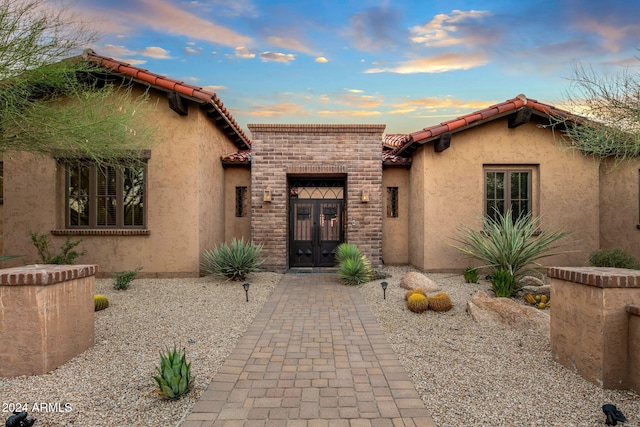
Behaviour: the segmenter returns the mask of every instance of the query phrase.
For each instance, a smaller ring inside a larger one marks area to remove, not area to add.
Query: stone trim
[[[50,285],[75,279],[93,276],[98,272],[98,265],[52,265],[44,264],[42,265],[31,265],[0,270],[0,285]]]
[[[383,124],[250,124],[247,126],[253,134],[257,132],[282,133],[320,133],[324,134],[335,133],[382,133],[387,126]]]
[[[640,288],[640,270],[633,270],[618,268],[594,267],[552,267],[547,269],[547,275],[552,278],[568,281],[601,288]]]
[[[640,316],[640,304],[631,304],[626,306],[626,311],[630,314],[638,316]]]
[[[343,175],[347,173],[348,170],[347,165],[327,165],[309,164],[304,165],[286,165],[285,170],[287,174],[339,174]]]
[[[145,236],[150,235],[150,229],[55,229],[50,231],[52,235],[65,236],[79,235],[80,236]]]

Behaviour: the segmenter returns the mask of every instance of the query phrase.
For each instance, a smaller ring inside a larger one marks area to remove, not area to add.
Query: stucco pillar
[[[0,376],[38,375],[48,373],[94,345],[94,277],[97,271],[97,265],[32,265],[0,270],[0,361]]]
[[[630,343],[637,351],[640,339],[637,319],[630,321],[633,314],[626,308],[630,305],[640,304],[640,271],[624,269],[588,267],[557,267],[548,269],[547,273],[551,280],[551,344],[553,358],[562,365],[581,375],[586,379],[606,389],[627,389],[638,386],[640,372],[635,371],[636,378],[632,379],[631,365],[638,363],[636,359],[630,357],[631,352]]]

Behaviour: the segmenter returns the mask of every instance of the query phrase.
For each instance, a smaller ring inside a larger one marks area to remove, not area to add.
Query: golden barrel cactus
[[[429,303],[429,309],[431,309],[438,312],[442,312],[450,310],[453,306],[450,296],[447,293],[441,292],[428,297]]]
[[[410,311],[418,313],[421,313],[425,311],[429,308],[429,301],[426,296],[419,293],[415,293],[408,297],[407,302],[407,306]]]
[[[408,300],[411,295],[418,294],[422,295],[426,297],[426,292],[421,288],[414,288],[416,289],[412,289],[405,292],[405,300]]]
[[[95,311],[99,311],[105,309],[110,306],[109,305],[109,301],[106,296],[102,295],[94,295],[94,307]]]

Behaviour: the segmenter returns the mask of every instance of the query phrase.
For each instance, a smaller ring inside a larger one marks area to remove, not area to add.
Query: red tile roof
[[[207,103],[212,105],[233,131],[235,142],[241,148],[245,149],[250,147],[251,143],[250,139],[238,124],[216,94],[207,90],[156,74],[144,69],[110,58],[97,54],[92,49],[88,49],[83,52],[83,58],[100,66],[128,76],[141,83],[153,86],[153,87],[176,92],[187,97],[196,102],[203,104]]]
[[[516,97],[475,112],[408,134],[405,140],[393,150],[393,154],[398,154],[406,150],[409,146],[416,145],[421,145],[435,139],[444,133],[461,131],[477,125],[509,115],[524,107],[532,109],[535,114],[546,117],[552,116],[566,119],[572,121],[583,121],[584,119],[567,111],[537,101],[533,99],[529,99],[524,95],[518,95]]]

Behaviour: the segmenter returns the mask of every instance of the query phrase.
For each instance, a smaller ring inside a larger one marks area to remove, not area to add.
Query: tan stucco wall
[[[409,228],[410,232],[408,237],[409,255],[409,263],[415,267],[424,269],[424,265],[425,243],[424,239],[425,231],[425,206],[426,202],[425,193],[425,151],[424,147],[413,154],[411,170],[409,177],[409,192],[410,196],[409,201]]]
[[[610,249],[616,247],[624,249],[640,260],[640,230],[638,226],[640,222],[640,161],[616,164],[612,161],[607,161],[600,168],[600,220],[601,224],[600,245],[602,249]]]
[[[533,213],[542,216],[541,227],[561,227],[575,232],[571,239],[577,242],[565,248],[574,252],[543,260],[544,265],[585,265],[590,252],[599,246],[599,228],[598,201],[599,193],[598,166],[596,162],[566,149],[555,140],[551,131],[537,127],[534,122],[509,130],[505,118],[453,135],[450,148],[437,154],[431,144],[424,145],[414,157],[411,173],[420,175],[411,178],[411,224],[420,227],[420,213],[424,212],[424,230],[411,228],[409,248],[418,252],[411,254],[411,263],[426,271],[458,271],[475,264],[450,245],[458,227],[463,224],[479,229],[484,209],[484,165],[529,165],[533,171]],[[422,257],[417,253],[422,249]]]
[[[224,199],[225,211],[225,241],[230,242],[235,238],[237,239],[244,238],[245,241],[251,241],[251,170],[247,167],[230,167],[225,170],[225,195]],[[244,217],[235,217],[236,187],[247,187],[247,215]]]
[[[405,168],[397,168],[387,168],[383,170],[382,185],[382,200],[383,204],[382,213],[382,256],[383,260],[386,265],[400,265],[409,263],[409,248],[408,244],[409,238],[409,200],[410,196],[409,175],[409,170]],[[392,218],[387,217],[387,187],[398,187],[398,217]]]
[[[197,106],[189,104],[189,115],[181,116],[171,110],[163,94],[154,93],[151,102],[157,97],[158,106],[150,119],[157,123],[161,143],[152,146],[151,157],[148,163],[147,189],[148,199],[147,223],[150,234],[146,236],[102,236],[94,235],[70,236],[73,240],[82,239],[80,249],[86,250],[86,255],[78,259],[77,263],[99,264],[101,275],[142,267],[141,276],[195,276],[199,274],[199,259],[202,249],[224,241],[224,208],[221,202],[224,192],[224,177],[220,157],[238,150]],[[4,228],[11,231],[9,242],[5,241],[5,253],[25,254],[25,257],[13,261],[13,266],[36,261],[36,253],[28,238],[28,229],[47,234],[51,229],[64,229],[64,172],[51,158],[38,158],[23,154],[15,154],[12,160],[5,160],[5,193]],[[65,241],[66,236],[51,236],[56,249]]]

